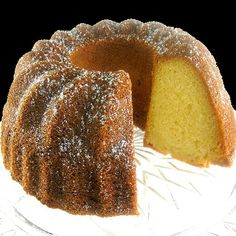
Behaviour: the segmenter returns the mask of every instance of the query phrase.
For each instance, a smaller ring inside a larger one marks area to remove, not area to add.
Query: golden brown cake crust
[[[19,61],[15,70],[14,80],[10,89],[7,101],[3,111],[1,141],[5,167],[9,169],[13,178],[21,183],[26,191],[35,196],[48,206],[61,208],[72,213],[87,214],[95,214],[106,216],[137,213],[136,198],[135,166],[133,162],[132,131],[132,117],[131,113],[132,108],[128,102],[126,106],[130,117],[120,117],[127,132],[122,131],[126,137],[119,140],[129,140],[128,144],[124,141],[119,144],[121,148],[119,155],[125,155],[127,161],[131,164],[130,171],[126,170],[124,175],[118,173],[124,166],[120,165],[117,175],[123,178],[124,193],[121,197],[117,188],[117,196],[111,196],[115,192],[109,190],[115,186],[108,188],[109,204],[119,198],[121,202],[127,200],[124,204],[117,205],[114,203],[108,206],[105,202],[106,195],[103,191],[99,206],[92,208],[88,206],[81,208],[78,197],[73,191],[67,195],[59,196],[64,187],[69,191],[67,186],[60,186],[54,184],[68,177],[67,182],[74,177],[62,176],[63,162],[57,163],[58,148],[52,138],[58,137],[62,140],[62,134],[56,134],[65,110],[68,112],[64,120],[75,126],[64,103],[64,98],[60,101],[60,96],[71,87],[77,88],[76,81],[89,81],[93,79],[101,82],[104,77],[111,78],[120,78],[122,82],[117,84],[119,88],[124,81],[124,77],[129,81],[124,72],[97,72],[80,68],[76,62],[76,58],[82,49],[88,50],[96,45],[106,45],[110,43],[124,42],[134,48],[131,52],[141,58],[139,63],[133,61],[133,67],[128,69],[130,74],[136,75],[141,79],[133,86],[139,86],[145,73],[153,74],[153,62],[158,60],[158,58],[179,57],[183,58],[193,65],[199,72],[208,92],[217,116],[221,133],[224,156],[220,157],[216,164],[228,166],[232,163],[231,158],[235,149],[236,126],[230,99],[224,87],[219,70],[213,57],[204,45],[183,30],[169,27],[157,22],[144,23],[132,19],[118,23],[108,20],[101,21],[94,25],[80,24],[70,31],[58,31],[54,33],[50,40],[41,40],[36,42],[32,50],[24,55]],[[141,86],[140,91],[134,100],[134,107],[143,107],[134,114],[144,114],[143,117],[137,117],[135,121],[141,128],[145,127],[145,116],[149,99],[146,93],[151,87],[151,81],[147,81],[146,86]],[[101,130],[101,136],[111,148],[114,140],[109,136],[103,137],[110,132]],[[130,85],[127,81],[127,89],[118,92],[117,96],[127,96]],[[83,90],[79,89],[80,93],[76,95],[78,99],[80,98],[85,101]],[[41,150],[43,145],[51,147],[46,152]],[[145,65],[142,57],[144,50],[147,57]],[[71,166],[71,171],[78,174],[79,170]],[[96,158],[105,153],[101,148],[100,153],[95,155]],[[142,68],[138,75],[134,68]],[[56,107],[61,109],[61,113],[57,113]],[[118,126],[114,124],[114,129],[118,131]],[[75,189],[76,185],[71,184],[69,186]],[[70,133],[67,129],[63,135]],[[107,175],[101,172],[98,176]],[[99,195],[98,190],[94,196]],[[126,125],[124,119],[128,119]],[[128,57],[128,53],[123,55]],[[122,146],[127,145],[127,149]],[[55,168],[53,173],[51,168]],[[81,178],[81,183],[85,180]]]

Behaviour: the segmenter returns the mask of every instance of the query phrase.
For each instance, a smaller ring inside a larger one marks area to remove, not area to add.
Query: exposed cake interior
[[[190,63],[183,59],[178,58],[166,59],[158,61],[154,75],[151,100],[146,127],[145,144],[153,147],[163,153],[171,153],[173,157],[195,165],[208,166],[210,162],[216,163],[220,161],[216,159],[222,156],[222,149],[220,145],[220,138],[219,129],[212,105],[205,85],[198,71]]]
[[[209,162],[216,163],[220,162],[216,159],[222,157],[222,149],[220,145],[220,138],[219,129],[212,105],[205,85],[198,71],[188,62],[182,58],[156,59],[154,56],[151,49],[136,41],[130,41],[115,40],[108,42],[99,42],[82,47],[75,51],[71,56],[72,62],[81,68],[92,70],[107,71],[111,71],[124,70],[129,73],[132,83],[134,119],[134,123],[142,129],[146,127],[145,144],[163,153],[170,153],[174,157],[195,165],[208,166]]]

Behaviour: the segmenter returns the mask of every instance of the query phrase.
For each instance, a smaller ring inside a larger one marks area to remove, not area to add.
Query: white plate
[[[236,235],[236,160],[231,168],[226,168],[215,166],[206,169],[194,167],[173,159],[169,156],[165,156],[151,150],[143,147],[143,133],[139,130],[135,128],[135,140],[137,169],[139,216],[125,216],[106,218],[101,218],[94,216],[74,216],[60,210],[51,209],[43,205],[34,198],[28,195],[24,192],[19,184],[12,180],[8,172],[3,168],[1,153],[0,157],[0,234],[13,235],[91,235],[101,236],[110,235],[114,236],[137,235],[159,235],[163,236],[178,235]]]

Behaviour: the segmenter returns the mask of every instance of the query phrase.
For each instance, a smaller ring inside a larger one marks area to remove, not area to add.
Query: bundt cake
[[[200,167],[207,167],[210,163],[230,167],[235,148],[236,126],[230,99],[224,87],[219,70],[213,57],[204,45],[184,31],[155,22],[144,23],[134,20],[127,20],[120,23],[104,20],[93,26],[80,24],[70,31],[58,31],[48,40],[41,40],[36,43],[31,51],[25,54],[19,61],[15,70],[15,74],[3,112],[2,123],[1,144],[5,167],[10,170],[13,179],[21,183],[25,191],[36,197],[43,203],[51,207],[59,208],[74,214],[94,214],[102,216],[137,214],[136,180],[133,141],[133,123],[145,131],[144,144],[164,154],[169,153],[175,158]]]

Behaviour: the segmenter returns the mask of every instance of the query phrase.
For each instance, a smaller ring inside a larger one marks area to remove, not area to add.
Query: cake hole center
[[[153,61],[154,55],[151,49],[147,46],[140,42],[134,40],[129,41],[117,39],[109,42],[105,41],[102,41],[80,47],[71,54],[71,62],[78,67],[83,68],[89,70],[94,70],[104,72],[122,70],[126,71],[130,76],[132,84],[132,92],[134,115],[134,122],[139,128],[143,129],[145,126],[148,109],[150,98],[152,82],[153,66]]]

